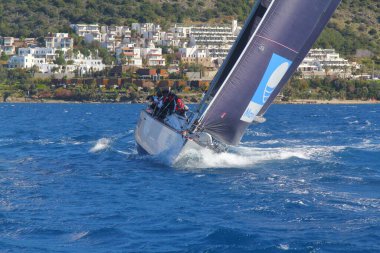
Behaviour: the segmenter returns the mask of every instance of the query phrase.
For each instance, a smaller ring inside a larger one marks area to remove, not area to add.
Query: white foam
[[[287,160],[292,158],[296,158],[304,160],[317,160],[326,161],[334,153],[344,149],[346,147],[334,146],[298,146],[294,147],[265,148],[247,147],[236,147],[231,149],[230,152],[216,153],[209,149],[190,150],[176,163],[176,167],[183,168],[249,168],[256,164],[260,163],[283,160]]]
[[[102,138],[97,141],[97,142],[90,150],[91,153],[96,153],[104,150],[109,148],[111,144],[112,140],[109,138]]]
[[[277,247],[280,249],[286,251],[288,251],[290,248],[288,244],[281,244]]]
[[[120,154],[129,156],[132,155],[137,155],[138,153],[136,149],[131,149],[129,150],[124,151],[120,150],[115,150],[116,152]]]
[[[82,231],[84,232],[79,232],[71,234],[70,238],[72,242],[73,241],[76,241],[81,239],[89,234],[89,231]]]

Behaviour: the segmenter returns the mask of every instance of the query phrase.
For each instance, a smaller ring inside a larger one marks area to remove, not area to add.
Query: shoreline
[[[21,103],[28,104],[28,103],[32,104],[36,103],[37,104],[144,104],[144,102],[122,102],[114,101],[116,102],[108,101],[71,101],[65,100],[43,99],[34,99],[16,98],[12,97],[6,102],[1,101],[0,104],[12,104]],[[348,104],[346,105],[375,104],[380,104],[380,101],[374,100],[362,101],[364,100],[325,100],[303,99],[297,99],[289,101],[276,101],[272,104],[312,104],[321,105],[325,104],[336,105],[343,105]],[[198,104],[195,102],[185,101],[186,104]]]
[[[298,99],[290,101],[283,102],[285,101],[277,101],[273,103],[278,104],[314,104],[321,105],[323,104],[340,105],[350,104],[349,105],[355,104],[357,105],[364,104],[380,104],[380,101],[374,100],[366,100],[368,101],[362,100],[321,100]]]

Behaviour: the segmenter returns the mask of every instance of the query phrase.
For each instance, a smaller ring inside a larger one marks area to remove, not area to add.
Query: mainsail
[[[214,97],[210,104],[200,118],[199,123],[199,129],[208,133],[218,140],[231,145],[238,145],[247,127],[259,116],[263,115],[269,106],[296,69],[308,52],[339,4],[341,0],[261,0],[254,8],[233,48],[215,79],[209,94]]]

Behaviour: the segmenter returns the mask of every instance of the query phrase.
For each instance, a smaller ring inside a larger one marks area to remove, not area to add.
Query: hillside
[[[173,23],[209,22],[214,23],[228,22],[235,17],[242,23],[252,8],[254,0],[208,0],[204,1],[198,0],[115,0],[111,2],[99,0],[0,0],[0,36],[35,37],[45,36],[47,32],[69,31],[69,23],[96,23],[110,25],[129,25],[133,22],[157,22],[166,27]],[[315,46],[333,47],[346,56],[354,56],[357,49],[366,49],[372,52],[377,60],[379,60],[380,50],[380,3],[376,0],[343,0],[342,4],[325,30]]]

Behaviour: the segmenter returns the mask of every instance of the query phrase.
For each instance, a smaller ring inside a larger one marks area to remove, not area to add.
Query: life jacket
[[[185,105],[182,100],[183,99],[177,98],[176,102],[176,106],[175,110],[178,111],[184,111],[185,109]]]

